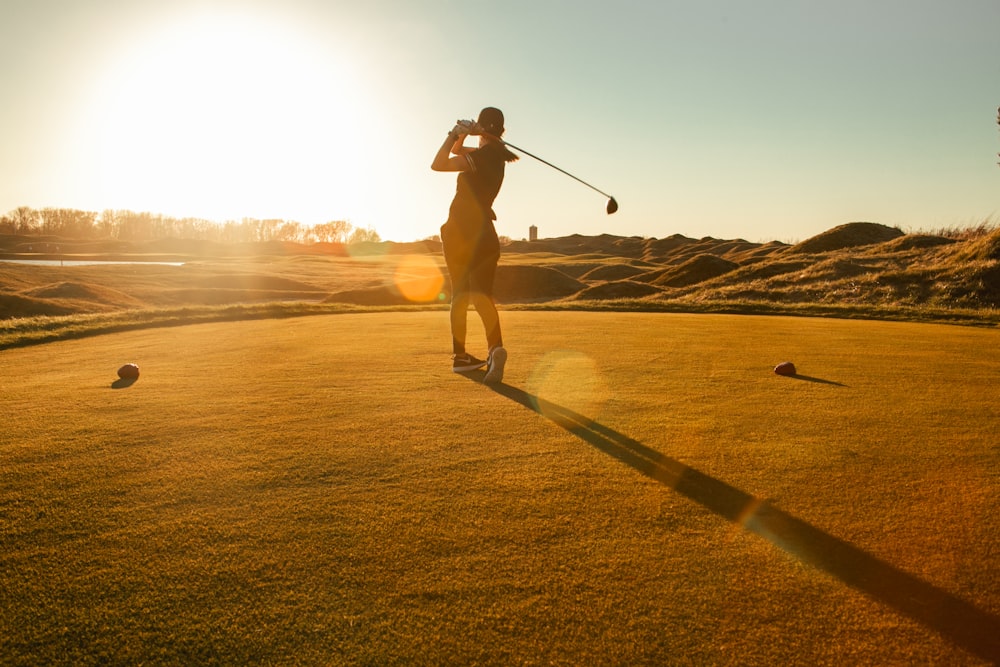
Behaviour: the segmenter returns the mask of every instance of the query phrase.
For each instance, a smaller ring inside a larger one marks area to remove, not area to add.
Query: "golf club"
[[[604,192],[574,175],[547,161],[505,140],[499,139],[505,145],[517,151],[525,154],[555,169],[592,189],[608,198],[608,202],[606,208],[607,214],[614,214],[618,209],[618,204],[614,197]]]

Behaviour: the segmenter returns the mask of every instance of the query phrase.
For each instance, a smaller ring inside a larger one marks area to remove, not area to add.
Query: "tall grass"
[[[925,232],[919,230],[915,230],[910,233],[924,233],[932,235],[939,236],[960,241],[974,240],[982,238],[991,234],[997,230],[1000,224],[995,215],[990,215],[980,221],[938,228]]]

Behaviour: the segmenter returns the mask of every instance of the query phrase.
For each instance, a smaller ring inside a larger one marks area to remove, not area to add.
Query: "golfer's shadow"
[[[1000,617],[985,611],[890,564],[771,505],[764,499],[758,498],[697,470],[576,412],[509,385],[488,385],[495,392],[545,417],[587,443],[726,519],[763,538],[803,561],[836,577],[843,582],[934,630],[950,641],[990,661],[1000,661]]]

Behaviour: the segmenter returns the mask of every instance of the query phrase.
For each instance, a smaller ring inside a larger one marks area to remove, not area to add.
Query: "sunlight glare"
[[[377,114],[356,74],[343,65],[347,60],[302,32],[263,17],[204,13],[189,16],[134,44],[118,62],[98,92],[95,111],[99,116],[98,168],[107,200],[120,207],[221,220],[245,217],[293,219],[308,224],[363,215],[364,199],[377,197],[365,184],[364,141],[372,136]]]
[[[446,297],[443,293],[444,281],[444,276],[439,265],[432,257],[425,255],[408,255],[401,260],[395,271],[394,282],[396,288],[403,297],[410,301],[419,302],[443,301]]]
[[[590,419],[596,419],[605,403],[610,397],[610,391],[595,361],[590,357],[578,351],[560,350],[547,353],[533,370],[528,381],[528,392],[562,408],[570,410]],[[557,419],[558,415],[547,415],[545,402],[535,407],[544,415]]]

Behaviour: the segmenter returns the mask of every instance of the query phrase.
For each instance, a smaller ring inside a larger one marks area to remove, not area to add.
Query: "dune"
[[[684,287],[700,283],[733,271],[740,266],[736,263],[713,255],[701,254],[676,267],[664,271],[651,281],[651,284],[663,287]]]
[[[555,269],[540,266],[500,265],[497,271],[495,290],[495,298],[498,303],[526,303],[559,299],[574,294],[584,287],[584,284]],[[386,285],[335,292],[327,297],[323,302],[334,303],[348,303],[362,305],[408,305],[416,303],[440,303],[450,301],[450,286],[446,280],[443,291],[438,295],[432,295],[421,301],[414,301],[403,295],[406,290],[402,290],[393,285]]]
[[[375,306],[405,305],[411,303],[396,291],[383,286],[379,287],[364,289],[345,290],[331,294],[323,300],[323,303],[343,303],[359,305]]]
[[[838,226],[791,247],[787,252],[794,253],[817,253],[887,242],[903,236],[903,232],[897,228],[869,222],[853,222]]]
[[[0,319],[21,318],[25,317],[70,315],[80,312],[86,312],[86,310],[55,303],[44,299],[40,299],[14,294],[0,294]]]
[[[880,270],[857,259],[838,257],[820,261],[804,269],[800,275],[802,279],[811,280],[838,280],[855,277]]]
[[[627,280],[617,280],[603,283],[586,288],[573,296],[573,300],[598,300],[631,299],[642,298],[663,293],[662,289],[651,284]]]
[[[973,261],[1000,261],[1000,227],[991,232],[980,237],[967,241],[968,245],[961,257]]]
[[[885,250],[892,252],[902,252],[912,250],[919,250],[953,244],[957,241],[945,237],[932,235],[912,234],[897,238],[891,241],[885,243]]]
[[[578,280],[592,271],[608,266],[608,262],[596,262],[592,261],[584,262],[569,260],[554,264],[546,264],[542,266],[552,269]]]
[[[583,275],[582,278],[589,281],[598,280],[610,281],[625,280],[646,272],[647,269],[634,266],[627,264],[609,264],[596,267]]]
[[[735,283],[769,279],[779,276],[801,272],[815,263],[807,260],[775,260],[764,262],[755,262],[745,266],[741,266],[729,274],[730,280]],[[798,276],[791,276],[787,279],[794,279]]]
[[[213,288],[244,289],[275,291],[318,292],[325,291],[319,287],[295,280],[272,275],[247,273],[243,274],[216,275],[204,276],[192,281],[193,284],[200,287]]]
[[[580,291],[585,285],[561,272],[544,266],[500,265],[497,269],[496,283],[493,288],[497,303],[528,303],[563,298]],[[422,300],[415,301],[405,296],[408,290],[392,285],[386,285],[336,292],[324,299],[324,303],[348,303],[370,306],[399,306],[417,303],[444,303],[451,299],[450,285],[445,281],[444,288],[439,294],[429,295]]]
[[[679,234],[674,234],[663,239],[647,239],[644,244],[642,258],[647,261],[661,263],[665,258],[674,254],[678,249],[683,248],[695,242],[695,240]]]
[[[496,300],[501,303],[524,303],[563,298],[576,293],[584,287],[583,283],[553,268],[538,266],[501,265],[497,269],[495,292]]]
[[[516,241],[505,247],[505,252],[549,252],[575,256],[591,254],[632,257],[637,258],[642,256],[645,239],[638,237],[623,237],[606,234],[595,236],[586,236],[574,234],[569,236],[544,239],[533,241]]]
[[[72,312],[86,312],[91,309],[100,310],[108,310],[134,308],[139,308],[145,305],[142,301],[120,291],[105,286],[71,281],[64,281],[41,286],[22,292],[23,296],[35,299],[60,301],[63,306],[70,308]]]

